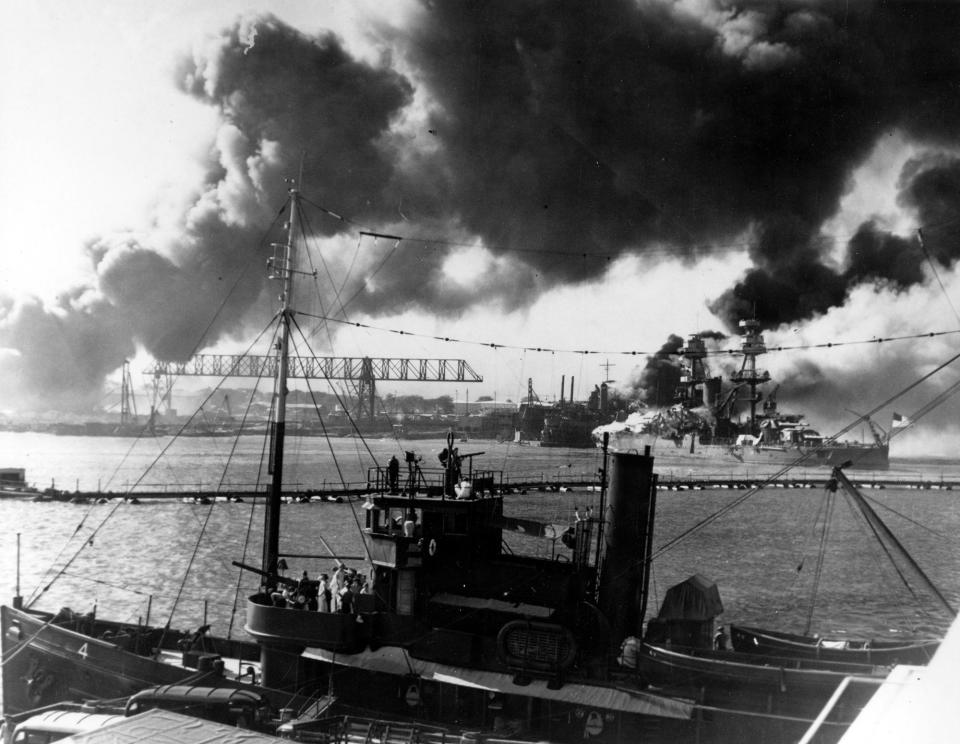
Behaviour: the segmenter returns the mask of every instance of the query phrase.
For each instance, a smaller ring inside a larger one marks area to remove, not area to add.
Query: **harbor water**
[[[215,635],[243,636],[244,598],[258,586],[258,576],[233,567],[232,560],[259,566],[263,513],[262,501],[195,503],[173,499],[132,504],[116,498],[98,504],[0,498],[0,596],[9,605],[19,584],[25,603],[48,611],[65,607],[135,624],[139,622],[191,629],[209,622]],[[649,614],[654,614],[667,587],[697,572],[718,584],[725,611],[718,620],[829,636],[882,637],[942,635],[951,621],[921,586],[905,589],[879,546],[839,492],[828,503],[824,488],[765,488],[658,557],[653,565]],[[171,441],[2,432],[3,467],[26,467],[28,482],[70,490],[124,492],[135,484],[190,493],[256,483],[263,442],[257,438],[190,438],[169,447]],[[599,513],[599,492],[585,487],[553,489],[565,483],[591,480],[602,465],[601,452],[475,441],[458,443],[461,454],[478,453],[475,466],[505,471],[505,476],[543,484],[505,497],[506,513],[565,526],[591,506]],[[952,605],[960,605],[960,492],[935,486],[925,489],[886,488],[865,490],[878,512]],[[360,533],[365,513],[358,500],[288,504],[283,508],[281,546],[293,576],[306,569],[312,577],[333,567],[331,552],[361,570],[366,570]],[[442,442],[306,438],[289,442],[288,482],[303,488],[327,488],[341,480],[357,485],[366,480],[368,468],[410,451],[434,468]],[[699,490],[660,490],[653,551],[746,494],[741,490],[714,488]],[[960,477],[960,465],[896,461],[892,474],[936,482]],[[550,540],[510,534],[512,549],[544,556],[561,549]],[[816,595],[813,590],[822,533],[814,527],[831,502],[833,517]],[[654,462],[664,483],[689,473]],[[710,477],[724,477],[721,467]]]

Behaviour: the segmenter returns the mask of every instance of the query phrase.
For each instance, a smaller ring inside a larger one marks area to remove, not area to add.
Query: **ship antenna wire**
[[[945,288],[930,254],[927,249],[923,237],[922,230],[918,228],[917,233],[918,242],[925,256],[933,274],[936,279],[938,284],[954,315],[960,323],[960,315],[951,300]]]

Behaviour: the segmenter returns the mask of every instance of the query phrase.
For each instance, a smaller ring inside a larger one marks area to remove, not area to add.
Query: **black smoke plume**
[[[863,223],[846,245],[846,267],[833,267],[822,257],[829,242],[823,235],[811,235],[804,224],[794,219],[790,224],[767,225],[751,252],[755,265],[738,284],[711,303],[711,309],[732,328],[741,318],[756,317],[766,329],[811,318],[844,303],[851,289],[865,283],[879,284],[899,293],[923,281],[928,262],[939,268],[951,267],[960,255],[960,241],[955,239],[960,223],[960,159],[941,155],[910,160],[904,167],[900,180],[900,205],[915,215],[917,223],[925,226],[920,235],[904,238],[885,230],[873,221]]]
[[[282,200],[284,178],[304,171],[303,192],[352,221],[323,220],[313,227],[326,237],[356,231],[357,225],[405,235],[430,235],[482,243],[506,262],[453,287],[443,273],[450,245],[401,244],[388,270],[355,292],[354,312],[394,313],[409,307],[450,314],[482,301],[516,308],[552,286],[600,277],[613,257],[666,246],[688,261],[750,235],[754,268],[713,306],[732,328],[743,315],[757,314],[766,327],[813,316],[841,303],[857,283],[881,281],[900,288],[918,280],[916,255],[877,225],[863,226],[851,243],[848,267],[833,266],[820,228],[837,210],[852,173],[883,135],[899,130],[913,145],[952,146],[959,133],[960,5],[923,3],[704,2],[698,15],[673,2],[615,0],[606,3],[502,1],[424,3],[400,28],[376,28],[384,53],[376,65],[360,61],[332,34],[306,35],[269,16],[242,20],[180,63],[176,81],[184,92],[216,110],[221,124],[211,138],[207,174],[182,213],[178,238],[136,234],[95,238],[89,252],[99,275],[96,284],[69,292],[59,307],[7,306],[0,324],[0,344],[17,350],[15,365],[35,395],[51,389],[35,375],[50,355],[70,349],[84,375],[55,381],[63,393],[91,397],[101,376],[137,345],[164,359],[182,358],[218,338],[245,330],[247,311],[263,302],[261,235]],[[915,209],[921,223],[946,220],[952,212],[950,165],[927,166],[904,176],[904,204]],[[951,243],[931,230],[927,249],[944,265],[952,261]],[[368,270],[383,255],[362,256]]]
[[[667,340],[656,353],[648,357],[645,364],[628,382],[627,389],[621,392],[629,401],[637,401],[651,407],[659,407],[672,405],[677,402],[677,391],[683,370],[684,360],[680,352],[684,345],[684,338],[671,333]],[[727,338],[725,334],[715,331],[705,331],[695,334],[705,341],[721,342]]]

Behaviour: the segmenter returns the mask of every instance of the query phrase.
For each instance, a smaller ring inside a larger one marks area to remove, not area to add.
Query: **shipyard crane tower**
[[[761,396],[757,393],[757,386],[770,381],[769,372],[757,368],[756,361],[758,356],[766,353],[765,343],[760,330],[760,323],[755,319],[746,319],[740,321],[739,325],[743,338],[741,349],[743,360],[739,371],[730,377],[731,381],[744,385],[749,386],[750,419],[751,433],[757,435],[756,424],[756,405],[760,400]]]
[[[137,416],[136,407],[129,361],[124,359],[122,367],[120,424],[124,426],[135,423]]]
[[[375,414],[376,381],[448,382],[465,383],[482,382],[483,378],[475,372],[465,360],[451,359],[374,358],[368,357],[300,357],[290,356],[288,376],[293,378],[347,381],[354,383],[359,391],[357,418],[365,416],[372,422]],[[158,362],[144,372],[152,375],[268,378],[274,376],[277,360],[276,356],[250,355],[200,354],[185,362]]]

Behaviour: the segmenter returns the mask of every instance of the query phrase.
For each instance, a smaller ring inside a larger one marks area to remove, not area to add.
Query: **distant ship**
[[[767,351],[758,321],[749,319],[740,322],[743,338],[741,349],[743,360],[740,370],[730,378],[735,387],[721,395],[721,378],[708,376],[705,360],[707,352],[703,339],[697,335],[690,336],[680,353],[686,361],[677,392],[677,403],[671,407],[631,413],[626,419],[594,428],[592,435],[599,447],[606,433],[611,450],[624,452],[649,450],[660,460],[705,464],[712,460],[722,463],[753,465],[844,466],[861,469],[884,470],[889,467],[889,438],[871,419],[865,419],[873,437],[873,442],[841,441],[825,437],[807,424],[802,414],[785,414],[778,411],[776,399],[777,387],[763,399],[757,387],[770,381],[769,373],[756,367],[756,358]],[[750,405],[749,418],[742,423],[733,420],[733,407],[737,400],[746,400]],[[737,392],[749,388],[749,397],[736,399]],[[762,410],[756,410],[762,398]]]
[[[592,433],[598,422],[598,412],[580,404],[567,404],[556,409],[545,416],[540,436],[540,447],[561,447],[584,448],[592,447],[594,443]]]
[[[34,497],[39,495],[40,491],[36,488],[28,484],[26,480],[26,471],[22,468],[0,468],[0,498],[13,498]]]

